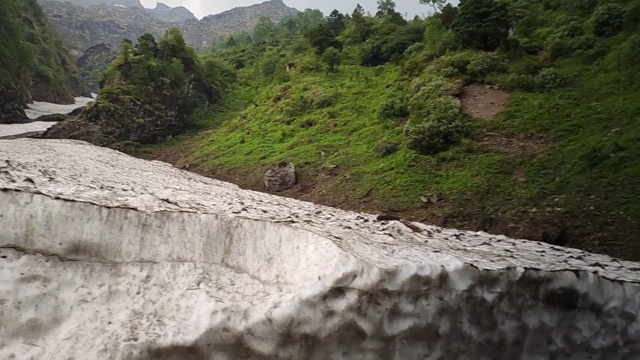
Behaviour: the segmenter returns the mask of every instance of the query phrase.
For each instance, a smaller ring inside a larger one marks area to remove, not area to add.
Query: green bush
[[[521,74],[513,73],[508,77],[507,82],[508,87],[513,90],[534,91],[536,88],[536,79],[532,75],[528,74]]]
[[[536,88],[541,91],[549,91],[557,88],[562,85],[565,80],[563,75],[553,68],[547,68],[540,71],[539,73],[535,78]]]
[[[594,12],[592,18],[593,31],[594,35],[601,37],[610,37],[615,35],[622,31],[625,22],[626,10],[620,5],[616,3],[608,3],[597,8]]]
[[[488,74],[496,72],[504,72],[506,69],[506,63],[504,58],[496,54],[484,52],[465,51],[443,56],[435,62],[434,66],[436,71],[446,77],[453,77],[457,73],[468,76],[472,80],[483,80]]]
[[[418,95],[422,100],[426,100],[447,95],[451,96],[458,93],[459,89],[453,81],[444,77],[436,76],[432,76],[430,77],[423,77],[414,79],[411,84],[411,92]]]
[[[476,53],[471,58],[466,68],[466,73],[475,80],[479,80],[494,72],[504,72],[506,69],[506,64],[504,59],[493,53]]]
[[[408,97],[404,94],[400,93],[396,93],[391,96],[387,101],[382,104],[378,112],[378,117],[381,119],[394,119],[407,117],[409,114],[409,104]]]
[[[424,86],[420,90],[411,100],[410,117],[410,121],[405,129],[405,136],[409,139],[408,147],[417,152],[424,154],[434,154],[448,149],[451,145],[455,144],[468,134],[468,128],[462,117],[459,107],[451,96],[443,96],[433,97],[432,88],[428,86]]]
[[[399,143],[397,142],[391,142],[387,140],[382,140],[376,144],[374,148],[374,152],[378,155],[382,157],[388,156],[396,152],[399,148]]]
[[[446,117],[440,118],[436,118],[435,120],[419,124],[412,125],[408,125],[405,130],[405,135],[409,140],[408,146],[410,149],[423,154],[435,154],[447,150],[453,145],[457,143],[464,137],[468,135],[468,128],[460,116],[453,118]]]

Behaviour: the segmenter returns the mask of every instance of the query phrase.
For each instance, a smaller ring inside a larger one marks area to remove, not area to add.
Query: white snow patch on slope
[[[0,124],[0,139],[26,136],[30,134],[35,134],[35,135],[44,133],[48,129],[53,126],[57,122],[47,122],[38,121],[29,123],[21,124]]]
[[[44,102],[34,102],[28,105],[28,109],[25,109],[25,113],[29,119],[35,119],[42,115],[57,114],[67,114],[76,109],[77,108],[85,106],[90,102],[95,100],[94,98],[80,97],[76,97],[74,104],[59,104]]]
[[[250,191],[173,168],[165,163],[144,161],[78,141],[20,139],[0,142],[0,348],[0,358],[33,359],[89,358],[94,359],[394,359],[637,358],[640,354],[640,284],[639,264],[534,242],[415,224],[424,230],[415,232],[398,222],[377,222],[372,215],[348,212]]]

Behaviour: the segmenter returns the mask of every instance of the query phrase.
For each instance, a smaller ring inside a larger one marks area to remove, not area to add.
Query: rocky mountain
[[[183,23],[189,20],[197,20],[194,14],[186,8],[182,6],[172,8],[165,4],[158,2],[155,9],[147,9],[148,12],[160,19],[171,22],[176,23]]]
[[[139,0],[66,0],[64,1],[75,5],[85,7],[95,6],[100,5],[105,5],[121,7],[132,8],[143,8],[143,7]],[[42,2],[57,2],[50,0],[39,0]]]
[[[128,8],[119,6],[107,5],[98,5],[87,7],[81,6],[68,2],[47,1],[42,3],[42,7],[53,25],[60,31],[69,47],[79,55],[91,47],[100,44],[108,44],[117,51],[122,40],[126,39],[135,40],[146,32],[158,36],[164,33],[172,24],[157,18],[141,7]]]
[[[138,5],[138,0],[129,1],[119,0],[92,0],[88,3],[78,0],[67,2],[41,0],[43,8],[52,23],[61,33],[66,40],[69,47],[75,50],[80,54],[92,46],[105,43],[117,49],[121,41],[126,38],[134,41],[146,31],[158,37],[171,27],[178,27],[184,33],[186,42],[198,49],[213,43],[215,39],[241,30],[251,30],[262,16],[271,17],[275,22],[287,15],[298,13],[296,9],[288,7],[282,0],[272,0],[259,4],[246,7],[240,7],[215,15],[211,15],[199,20],[188,10],[183,7],[171,8],[160,2],[155,9],[145,9]]]
[[[102,70],[107,68],[109,65],[115,58],[118,49],[113,47],[110,44],[102,43],[97,45],[92,46],[85,51],[81,56],[77,58],[76,62],[81,72],[81,77],[85,79],[90,91],[96,93],[100,90],[98,85],[101,77]]]
[[[262,16],[270,17],[275,23],[287,15],[294,15],[299,11],[294,8],[289,7],[281,0],[270,0],[262,3],[245,7],[238,7],[222,13],[205,17],[199,21],[188,21],[181,26],[187,42],[198,49],[204,48],[210,45],[215,38],[231,34],[238,31],[247,30],[252,30]]]
[[[23,109],[30,100],[73,103],[73,95],[87,94],[74,61],[55,29],[49,22],[41,7],[33,0],[2,0],[0,6],[0,123],[13,122],[26,118]]]
[[[282,0],[271,0],[260,4],[232,9],[220,14],[208,16],[200,20],[184,7],[171,8],[160,2],[155,9],[144,9],[137,0],[75,0],[68,2],[40,0],[45,13],[64,38],[67,46],[72,50],[75,56],[82,59],[83,78],[88,80],[94,92],[100,72],[106,68],[105,59],[114,59],[123,39],[136,40],[146,32],[159,37],[172,27],[178,27],[183,33],[188,44],[199,50],[211,45],[217,38],[240,31],[253,29],[263,15],[277,21],[287,15],[298,13],[296,9],[288,7]],[[87,60],[94,59],[98,44],[101,50],[100,61],[95,63]],[[111,50],[107,53],[102,45],[108,46]],[[90,48],[91,54],[85,54]]]

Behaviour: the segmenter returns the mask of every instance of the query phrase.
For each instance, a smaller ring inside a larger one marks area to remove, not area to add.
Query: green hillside
[[[336,12],[325,18],[310,10],[274,24],[264,18],[252,34],[237,34],[218,42],[211,56],[234,69],[236,80],[225,90],[223,103],[212,113],[197,115],[190,131],[156,146],[139,148],[138,155],[170,161],[183,167],[237,183],[248,188],[263,189],[262,176],[273,164],[285,160],[297,164],[299,184],[282,195],[355,210],[395,212],[404,217],[452,227],[480,230],[577,247],[629,259],[640,260],[640,69],[640,1],[524,1],[464,0],[459,7],[436,5],[440,13],[426,19],[405,20],[396,11],[392,1],[382,0],[375,16],[366,16],[360,8],[347,16]]]
[[[0,88],[16,90],[24,100],[32,98],[42,101],[65,102],[73,102],[73,93],[78,94],[84,92],[75,63],[56,31],[50,24],[36,0],[3,0],[0,4]]]

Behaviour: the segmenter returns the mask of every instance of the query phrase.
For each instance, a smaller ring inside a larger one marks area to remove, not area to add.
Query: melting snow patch
[[[77,358],[130,360],[171,359],[441,359],[549,358],[597,359],[639,358],[640,354],[640,294],[638,264],[540,243],[421,225],[418,233],[395,222],[379,222],[371,215],[343,211],[240,189],[236,186],[192,174],[163,163],[144,161],[79,141],[22,139],[0,141],[0,355],[2,359],[58,359]]]

